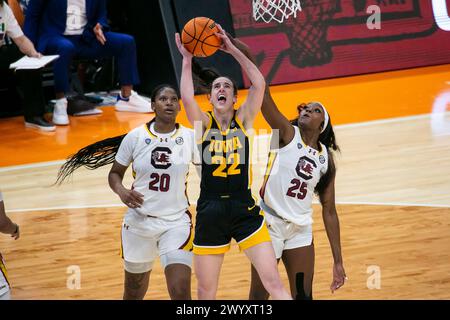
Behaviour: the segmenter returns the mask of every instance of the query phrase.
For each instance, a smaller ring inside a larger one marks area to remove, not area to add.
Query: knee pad
[[[164,269],[169,265],[178,263],[181,264],[187,265],[188,267],[192,268],[192,259],[193,255],[191,251],[181,250],[174,250],[160,256],[160,258],[161,264]]]
[[[295,300],[312,300],[312,285],[311,287],[311,291],[309,295],[306,294],[304,290],[304,273],[302,272],[300,272],[296,274],[296,284],[297,294],[295,298]]]
[[[127,272],[137,274],[141,273],[145,273],[151,270],[152,270],[153,263],[154,261],[139,263],[131,262],[124,260],[124,268]]]

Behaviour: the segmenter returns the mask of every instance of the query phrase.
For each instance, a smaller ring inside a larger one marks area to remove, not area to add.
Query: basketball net
[[[271,22],[273,20],[278,21],[276,22],[281,23],[286,19],[287,19],[292,15],[297,16],[297,12],[302,10],[301,7],[300,0],[253,0],[253,16],[256,21],[261,20],[267,23]]]

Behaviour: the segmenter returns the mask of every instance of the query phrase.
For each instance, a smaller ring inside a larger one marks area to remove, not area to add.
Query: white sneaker
[[[138,92],[132,91],[131,95],[127,98],[123,98],[119,92],[115,106],[116,111],[129,112],[146,113],[153,112],[151,105],[151,103],[141,96],[136,93]]]
[[[59,125],[67,125],[69,124],[69,120],[67,112],[67,101],[66,97],[61,99],[57,99],[54,107],[53,114],[53,118],[52,120],[54,124]]]

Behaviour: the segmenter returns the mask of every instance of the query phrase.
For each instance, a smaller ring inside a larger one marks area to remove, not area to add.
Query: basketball
[[[206,17],[196,17],[187,22],[183,28],[181,38],[182,43],[187,50],[197,57],[207,57],[213,55],[220,47],[222,43],[221,39],[214,34],[219,31],[214,20]]]

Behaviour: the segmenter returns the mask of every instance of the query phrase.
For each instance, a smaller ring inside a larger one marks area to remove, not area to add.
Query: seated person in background
[[[94,59],[113,57],[117,59],[121,92],[118,96],[116,106],[116,111],[142,112],[152,112],[151,104],[131,89],[139,82],[135,42],[133,36],[108,31],[105,0],[30,0],[26,14],[24,31],[40,51],[46,54],[57,54],[61,57],[54,62],[54,76],[56,96],[56,103],[53,115],[53,122],[58,125],[65,125],[69,124],[67,112],[67,100],[64,95],[70,91],[69,80],[69,68],[73,58]]]
[[[40,53],[37,52],[33,44],[23,33],[10,8],[4,0],[0,0],[0,72],[9,72],[9,68],[10,64],[23,57],[24,54],[31,57],[40,57]],[[25,126],[36,128],[46,131],[55,131],[55,126],[45,120],[43,116],[45,111],[45,101],[42,87],[41,70],[17,70],[16,74],[21,92],[24,98],[24,106]],[[13,40],[14,44],[6,45],[5,40],[5,35],[7,35]]]

